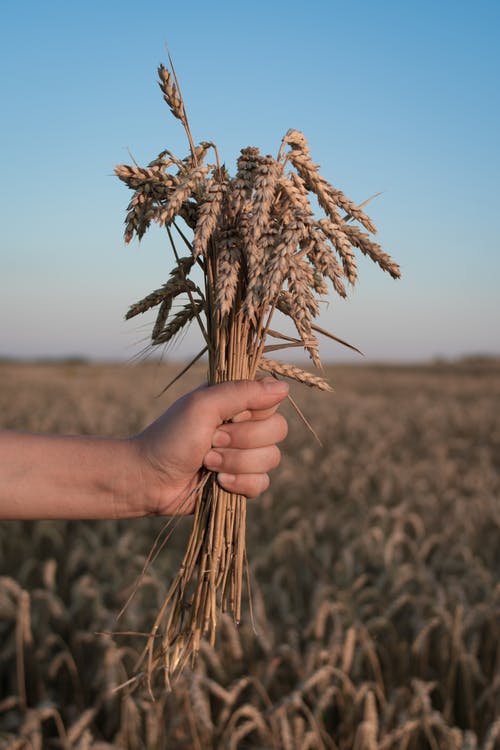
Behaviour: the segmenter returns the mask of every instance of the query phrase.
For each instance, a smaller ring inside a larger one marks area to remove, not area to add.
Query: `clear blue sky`
[[[171,117],[156,85],[156,68],[169,44],[177,67],[196,140],[214,139],[231,170],[240,148],[251,144],[274,154],[289,127],[303,130],[325,177],[357,201],[384,190],[370,207],[382,244],[401,264],[404,278],[399,283],[362,261],[360,284],[348,302],[333,299],[322,317],[322,324],[361,347],[368,359],[408,360],[482,352],[500,353],[500,237],[497,223],[500,199],[500,119],[499,64],[500,2],[317,2],[148,2],[10,2],[3,3],[0,42],[2,115],[0,119],[2,232],[1,239],[0,355],[64,355],[77,353],[102,358],[128,359],[138,351],[149,326],[122,320],[128,305],[165,281],[171,261],[164,235],[155,230],[139,244],[123,245],[123,221],[130,192],[111,174],[115,164],[130,161],[126,148],[143,164],[167,147],[183,156],[188,150],[179,124]],[[195,351],[197,342],[189,335],[175,352],[180,358]],[[345,356],[328,344],[323,351],[326,359]]]

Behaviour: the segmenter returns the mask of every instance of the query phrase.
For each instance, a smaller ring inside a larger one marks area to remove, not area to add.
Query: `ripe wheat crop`
[[[166,149],[146,167],[120,165],[114,172],[134,192],[126,218],[125,239],[142,238],[153,221],[166,229],[175,264],[167,283],[130,307],[128,318],[158,306],[152,337],[153,344],[166,344],[193,320],[198,323],[205,345],[196,359],[208,352],[208,383],[214,384],[229,380],[254,379],[260,371],[283,377],[326,391],[331,387],[323,377],[267,356],[270,352],[305,349],[315,366],[321,370],[317,333],[322,332],[315,324],[321,297],[328,293],[327,279],[339,295],[346,296],[346,284],[355,284],[357,274],[354,247],[396,278],[400,275],[399,267],[370,236],[376,229],[364,210],[331,185],[319,172],[303,134],[291,128],[282,140],[276,157],[261,154],[257,147],[242,148],[234,178],[220,162],[217,146],[205,141],[195,146],[175,71],[161,66],[158,71],[160,88],[172,113],[183,125],[190,147],[190,154],[181,160]],[[147,648],[148,677],[161,667],[169,685],[171,676],[182,669],[188,658],[197,654],[204,634],[214,644],[219,610],[230,612],[237,623],[240,619],[243,581],[246,562],[245,539],[246,499],[219,487],[214,473],[206,473],[200,483],[196,502],[192,534],[181,566],[155,622]],[[291,319],[297,332],[294,339],[273,327],[277,314]],[[189,300],[176,314],[171,314],[173,300],[183,293]],[[311,195],[316,197],[324,217],[317,219],[311,205]],[[195,269],[202,269],[203,283],[199,285],[188,275]],[[173,233],[188,249],[188,256],[179,255]],[[193,233],[189,241],[178,223],[181,218]]]
[[[295,429],[292,405],[283,406],[292,428],[283,447],[283,462],[269,490],[248,508],[247,542],[255,626],[246,607],[238,628],[228,612],[219,619],[216,648],[203,639],[194,669],[187,665],[171,693],[160,689],[152,702],[145,684],[116,690],[131,674],[149,633],[152,612],[160,607],[182,559],[191,525],[185,518],[144,578],[143,583],[118,626],[115,616],[126,601],[163,519],[95,522],[7,522],[0,524],[0,743],[1,750],[112,750],[145,750],[310,749],[445,750],[500,750],[500,562],[499,547],[500,363],[466,363],[423,367],[325,366],[325,377],[334,378],[338,395],[325,410],[325,394],[293,384],[292,390],[323,443],[314,443],[304,429]],[[158,399],[162,384],[175,374],[178,364],[151,362],[135,366],[111,365],[0,363],[0,424],[4,429],[125,436],[143,429],[164,408],[204,376],[200,364]]]

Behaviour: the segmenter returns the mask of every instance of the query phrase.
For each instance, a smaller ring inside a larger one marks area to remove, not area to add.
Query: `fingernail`
[[[210,469],[215,469],[221,465],[223,459],[221,454],[218,451],[210,450],[206,455],[204,461],[205,466]]]
[[[224,473],[219,473],[218,476],[218,480],[221,484],[230,485],[234,484],[234,483],[236,479],[235,475],[228,474]]]
[[[280,393],[284,393],[288,392],[288,384],[283,381],[274,379],[273,377],[265,377],[261,382],[267,390],[277,394]]]
[[[247,410],[244,411],[239,413],[234,416],[231,420],[231,422],[236,423],[245,421],[249,421],[251,419],[252,415],[251,411]]]
[[[231,439],[229,433],[223,430],[216,430],[213,436],[212,443],[212,447],[226,447],[230,445]]]

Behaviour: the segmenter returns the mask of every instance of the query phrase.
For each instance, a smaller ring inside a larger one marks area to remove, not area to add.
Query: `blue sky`
[[[139,163],[147,163],[165,146],[182,156],[188,151],[182,129],[169,113],[156,84],[156,66],[165,59],[168,42],[180,78],[195,138],[215,140],[230,171],[241,147],[253,145],[274,154],[288,127],[303,130],[324,176],[356,202],[383,190],[369,211],[379,229],[379,240],[401,265],[404,279],[397,283],[367,262],[360,262],[360,283],[347,303],[333,298],[320,319],[323,325],[363,349],[367,359],[412,360],[485,352],[500,354],[499,322],[500,236],[496,225],[500,195],[500,125],[499,60],[500,4],[496,2],[317,2],[189,3],[127,2],[28,2],[3,4],[0,43],[2,116],[0,120],[2,236],[0,242],[2,274],[0,355],[31,356],[81,354],[98,358],[129,359],[143,346],[150,320],[123,322],[128,305],[165,281],[172,262],[164,235],[157,230],[126,247],[121,234],[129,193],[111,173],[115,164],[129,161],[128,148]],[[181,358],[197,351],[197,337],[189,334],[173,353]],[[345,359],[344,352],[327,343],[323,350],[325,359]]]

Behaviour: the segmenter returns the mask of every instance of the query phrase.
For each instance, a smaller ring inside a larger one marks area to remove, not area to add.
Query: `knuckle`
[[[280,414],[276,414],[277,427],[279,436],[278,439],[279,441],[283,440],[287,437],[288,433],[288,423],[286,419]]]
[[[251,381],[245,380],[234,380],[232,381],[227,381],[224,385],[234,394],[236,398],[245,402],[246,403],[249,399],[250,395]]]
[[[270,480],[268,474],[261,474],[248,479],[244,492],[248,498],[255,498],[266,490],[267,490],[270,484]]]
[[[207,399],[210,399],[210,393],[208,388],[199,388],[185,395],[181,400],[184,400],[186,409],[195,413],[197,413],[199,409],[205,407],[207,403]]]
[[[270,478],[268,474],[263,474],[261,478],[261,487],[260,492],[263,492],[269,488],[270,484]]]
[[[274,469],[278,467],[281,461],[281,452],[277,445],[273,445],[271,451],[270,461],[271,463],[270,468]]]

